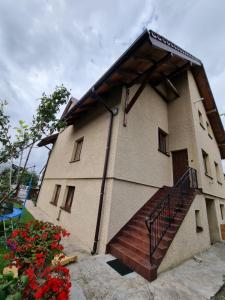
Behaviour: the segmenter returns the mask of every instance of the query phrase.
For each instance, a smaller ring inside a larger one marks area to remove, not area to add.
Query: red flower
[[[12,238],[14,238],[18,236],[20,231],[18,230],[14,230],[11,235]]]
[[[57,296],[57,300],[67,300],[68,298],[68,294],[64,291],[63,291]]]
[[[5,259],[9,259],[9,264],[18,266],[20,274],[26,275],[28,278],[28,284],[24,290],[23,295],[24,299],[28,298],[37,299],[68,300],[69,296],[69,290],[71,286],[69,271],[68,269],[60,265],[60,264],[54,267],[47,264],[51,261],[53,255],[60,252],[64,247],[60,244],[61,237],[69,236],[68,232],[60,227],[47,222],[33,221],[26,225],[20,224],[18,230],[14,230],[10,238],[7,242],[8,247],[11,249],[10,254],[5,256]]]
[[[37,253],[36,256],[37,259],[43,258],[44,256],[44,254],[42,253]]]
[[[56,234],[54,234],[53,237],[55,239],[58,241],[61,239],[61,235],[58,233]]]
[[[63,230],[62,233],[63,237],[69,236],[71,234],[65,230]]]
[[[21,231],[20,234],[22,238],[26,238],[27,236],[27,232],[25,231]]]

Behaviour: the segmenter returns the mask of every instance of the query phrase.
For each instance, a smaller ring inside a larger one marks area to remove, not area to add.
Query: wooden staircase
[[[109,243],[107,247],[107,252],[119,259],[125,264],[149,281],[156,279],[157,275],[157,270],[186,215],[194,199],[196,193],[196,189],[190,188],[182,195],[182,204],[181,201],[181,192],[180,188],[162,186],[153,196],[130,220]],[[168,219],[162,212],[167,212],[161,204],[163,203],[163,199],[167,199],[168,195],[171,195],[169,214],[173,213],[172,218]],[[150,220],[151,224],[150,230],[146,224],[146,220]],[[171,205],[172,202],[175,205]]]

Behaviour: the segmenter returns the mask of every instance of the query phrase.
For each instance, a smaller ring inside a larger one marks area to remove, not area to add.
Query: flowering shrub
[[[21,299],[41,299],[64,300],[68,299],[70,286],[71,286],[70,279],[69,270],[61,265],[51,266],[51,262],[55,255],[61,253],[64,247],[60,244],[61,238],[69,235],[70,234],[60,227],[47,222],[33,221],[24,225],[21,224],[18,229],[13,231],[7,242],[8,248],[12,251],[4,257],[10,260],[12,265],[16,265],[19,270],[19,275],[24,276],[28,278],[28,284],[26,285],[21,293]]]
[[[23,268],[27,268],[30,264],[34,263],[40,265],[45,259],[45,264],[48,265],[50,264],[54,256],[62,251],[63,247],[60,243],[61,238],[70,235],[65,230],[60,227],[47,222],[43,222],[35,220],[30,222],[26,224],[21,224],[19,229],[13,231],[10,238],[8,239],[7,244],[8,248],[12,250],[9,256],[9,258],[13,259],[17,266],[23,271]]]
[[[28,276],[29,283],[26,287],[23,293],[23,299],[36,299],[67,300],[69,295],[69,290],[71,286],[70,279],[69,270],[66,268],[60,265],[52,267],[51,266],[45,267],[38,267],[38,265],[34,265],[34,266],[27,269],[24,274]],[[30,297],[33,296],[33,298]]]

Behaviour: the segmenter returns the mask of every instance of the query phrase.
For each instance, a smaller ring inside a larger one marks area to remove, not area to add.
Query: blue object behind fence
[[[7,232],[6,225],[5,221],[11,220],[11,228],[13,231],[13,224],[12,220],[16,218],[20,219],[23,213],[25,208],[26,202],[28,200],[32,184],[32,179],[31,177],[29,184],[26,195],[25,199],[21,208],[13,208],[13,212],[12,212],[8,214],[0,215],[0,222],[3,222],[4,234],[5,238],[5,242],[7,241],[7,237],[6,230]]]

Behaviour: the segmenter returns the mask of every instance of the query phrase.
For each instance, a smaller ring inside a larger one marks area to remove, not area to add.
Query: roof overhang
[[[58,136],[58,133],[54,134],[53,134],[42,139],[37,145],[39,147],[45,146],[49,144],[54,144]]]
[[[137,39],[94,85],[93,85],[77,103],[62,116],[66,120],[68,125],[74,123],[76,119],[87,113],[91,108],[95,107],[97,102],[95,94],[102,95],[108,92],[114,87],[124,85],[130,87],[135,84],[143,82],[146,78],[146,73],[153,69],[148,79],[151,86],[155,88],[161,83],[177,76],[189,68],[192,71],[201,96],[204,100],[203,101],[210,123],[220,150],[221,156],[224,160],[225,156],[225,135],[224,130],[206,74],[202,62],[197,58],[160,35],[151,30],[145,30]],[[161,60],[164,63],[159,64]],[[155,69],[156,64],[159,65]]]

